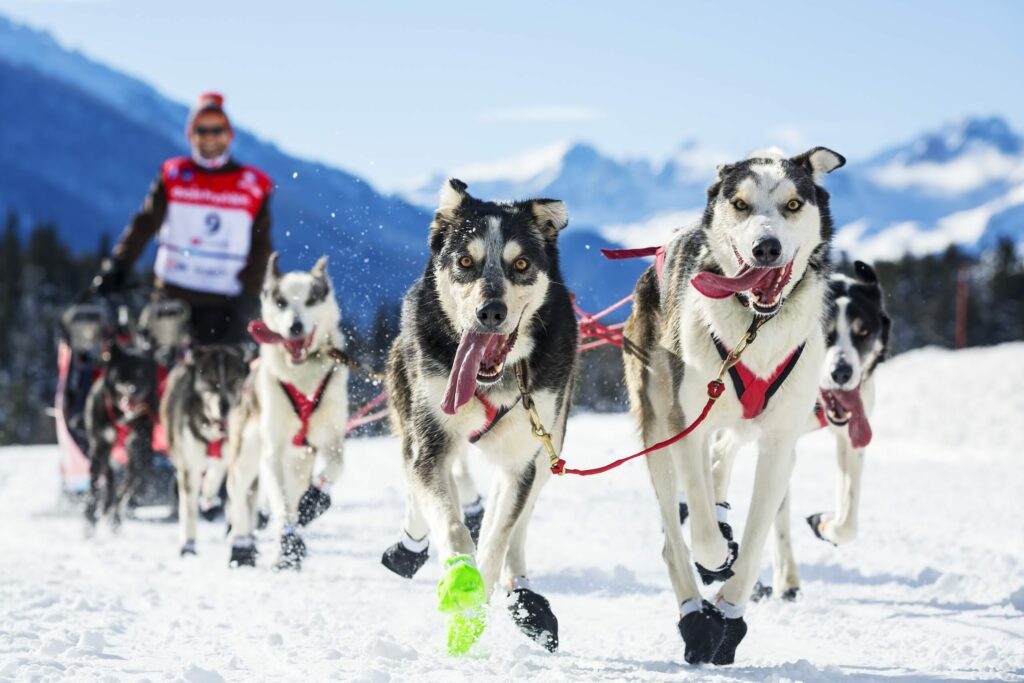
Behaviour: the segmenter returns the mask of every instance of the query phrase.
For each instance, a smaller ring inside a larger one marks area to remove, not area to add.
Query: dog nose
[[[300,320],[296,320],[290,325],[289,332],[292,337],[298,337],[302,335],[304,330],[303,324]]]
[[[853,372],[852,366],[847,361],[841,361],[836,364],[832,371],[831,376],[834,383],[839,386],[843,386],[851,379]]]
[[[496,328],[507,318],[507,306],[500,300],[491,300],[486,302],[477,309],[476,314],[478,319],[483,326],[490,328]]]
[[[782,246],[779,239],[773,237],[769,237],[756,242],[753,247],[753,255],[758,266],[769,266],[774,264],[782,254]]]

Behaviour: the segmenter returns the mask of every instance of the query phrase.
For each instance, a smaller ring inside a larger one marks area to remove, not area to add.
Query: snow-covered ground
[[[550,655],[519,635],[496,598],[490,627],[471,656],[453,659],[444,653],[444,622],[434,610],[437,566],[431,562],[413,582],[396,578],[379,565],[380,552],[394,540],[400,522],[404,488],[394,439],[364,439],[351,442],[346,475],[335,494],[336,506],[306,534],[311,553],[301,574],[274,574],[269,570],[270,539],[256,571],[228,570],[223,525],[202,525],[198,557],[180,560],[175,526],[129,521],[116,537],[105,530],[93,541],[84,540],[80,519],[56,512],[57,458],[55,447],[0,448],[0,679],[37,680],[439,680],[756,680],[863,681],[1024,680],[1024,390],[1024,343],[956,353],[929,349],[901,355],[880,368],[879,403],[864,484],[861,538],[839,550],[814,539],[802,522],[795,521],[795,548],[805,583],[796,604],[768,601],[748,610],[750,630],[733,667],[697,668],[684,664],[674,601],[661,557],[661,529],[643,464],[637,462],[598,478],[553,480],[540,500],[529,544],[535,588],[549,597],[561,623],[561,651]],[[566,457],[575,465],[594,464],[637,446],[632,423],[625,415],[580,415],[571,420]],[[794,516],[831,509],[834,477],[831,438],[821,432],[803,439],[793,486]],[[733,500],[737,515],[745,513],[753,460],[747,456],[738,463]]]

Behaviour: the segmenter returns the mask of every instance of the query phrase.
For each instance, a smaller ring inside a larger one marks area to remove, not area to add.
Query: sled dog
[[[411,540],[429,537],[442,564],[442,578],[438,589],[439,609],[449,617],[449,652],[464,653],[484,630],[486,605],[500,578],[514,622],[527,635],[552,651],[558,647],[557,621],[546,598],[530,588],[525,560],[526,533],[536,498],[550,474],[548,456],[533,435],[520,384],[534,403],[557,448],[562,445],[576,367],[577,326],[559,266],[558,234],[568,224],[568,212],[563,202],[547,199],[508,202],[482,201],[468,194],[466,183],[451,178],[442,185],[439,205],[429,230],[429,258],[423,274],[404,298],[400,332],[390,351],[387,382],[392,423],[400,438],[409,489],[403,535]],[[465,524],[452,465],[472,443],[496,468],[477,548]]]
[[[679,608],[678,628],[685,644],[685,661],[730,664],[747,629],[743,614],[756,578],[763,545],[786,491],[793,463],[793,449],[818,396],[818,377],[826,354],[821,322],[825,315],[832,224],[827,191],[818,184],[818,177],[845,164],[844,158],[819,146],[791,159],[771,150],[718,168],[700,224],[677,233],[666,246],[664,261],[643,272],[634,291],[634,309],[624,329],[627,345],[624,361],[630,402],[646,447],[680,433],[701,414],[726,359],[739,349],[742,358],[724,377],[720,395],[706,419],[686,438],[646,458],[660,510],[665,538],[663,553]],[[726,433],[738,443],[756,441],[759,452],[755,484],[740,551],[723,517],[728,501],[714,499],[709,441],[716,432]],[[681,533],[677,492],[681,485],[688,501],[693,559],[704,582],[724,581],[713,602],[703,600],[692,570],[691,553]]]
[[[229,520],[232,526],[231,566],[255,566],[256,557],[254,530],[257,511],[257,478],[261,495],[267,497],[280,543],[274,569],[300,569],[307,549],[296,528],[326,510],[330,503],[330,488],[340,475],[348,410],[347,391],[348,371],[343,350],[344,340],[339,328],[341,313],[326,269],[327,257],[320,258],[309,272],[281,273],[276,252],[271,257],[261,296],[261,319],[250,324],[250,331],[260,345],[259,360],[246,382],[238,406],[229,414],[228,463]],[[319,455],[325,465],[319,474],[313,469]]]

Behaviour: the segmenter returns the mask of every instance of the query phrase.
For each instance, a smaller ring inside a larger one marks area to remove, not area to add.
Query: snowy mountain
[[[963,119],[850,165],[824,181],[833,195],[833,210],[839,230],[838,246],[861,258],[896,258],[906,252],[927,253],[941,250],[954,243],[973,249],[989,248],[1002,235],[1024,242],[1024,142],[1000,117]],[[689,142],[662,162],[640,159],[617,160],[586,144],[560,145],[525,154],[518,159],[452,169],[450,173],[502,196],[554,196],[569,202],[573,226],[597,226],[605,237],[637,246],[663,241],[672,229],[698,218],[717,164],[742,155],[738,152],[716,153]],[[402,194],[416,204],[424,201],[424,185],[414,183]],[[855,159],[851,150],[840,150]]]
[[[41,221],[54,221],[64,239],[77,251],[95,249],[103,234],[115,237],[139,206],[163,159],[184,153],[183,129],[188,107],[167,99],[150,86],[62,47],[49,35],[0,18],[0,188],[0,214],[18,213],[24,228]],[[396,302],[424,266],[427,228],[440,182],[433,183],[423,209],[397,197],[384,196],[363,179],[336,168],[292,157],[244,130],[236,128],[236,158],[263,168],[277,182],[272,205],[275,245],[282,251],[286,268],[311,264],[322,252],[332,255],[332,272],[348,319],[360,325],[369,324],[379,305]],[[620,297],[635,282],[641,263],[615,266],[595,257],[597,247],[608,245],[606,238],[580,231],[563,245],[563,269],[568,285],[598,308]],[[482,197],[506,196],[475,185],[470,190]]]

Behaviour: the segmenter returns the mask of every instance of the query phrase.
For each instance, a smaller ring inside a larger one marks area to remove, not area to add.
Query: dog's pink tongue
[[[750,268],[746,266],[733,278],[709,272],[700,272],[691,279],[693,286],[702,294],[710,298],[719,299],[725,298],[734,294],[751,290],[757,287],[763,282],[774,276],[774,269],[768,268]]]
[[[502,336],[493,334],[470,332],[466,332],[463,336],[456,353],[445,394],[441,404],[442,412],[452,415],[472,398],[476,389],[476,380],[483,359],[489,348],[496,342],[500,342]]]
[[[852,445],[856,448],[864,448],[869,444],[872,438],[872,431],[861,400],[860,388],[847,391],[833,391],[833,395],[845,411],[851,415],[848,425],[848,431]]]

